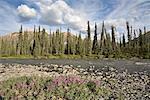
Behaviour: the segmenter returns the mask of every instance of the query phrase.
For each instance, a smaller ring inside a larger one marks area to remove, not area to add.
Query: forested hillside
[[[98,58],[105,57],[114,58],[112,57],[119,58],[137,57],[144,58],[150,58],[150,32],[146,32],[146,28],[142,29],[133,29],[129,24],[129,22],[126,22],[126,33],[123,34],[123,36],[120,36],[120,44],[116,39],[116,28],[115,26],[111,26],[111,32],[109,33],[105,26],[104,22],[103,22],[101,31],[100,36],[100,40],[98,37],[98,32],[97,25],[95,22],[95,27],[94,36],[92,40],[91,34],[92,34],[89,20],[88,22],[87,29],[87,34],[85,38],[82,38],[81,32],[78,36],[71,33],[69,28],[68,27],[67,32],[63,32],[62,33],[60,29],[58,29],[54,32],[47,33],[45,29],[41,29],[39,25],[39,27],[34,26],[34,31],[23,31],[23,29],[22,24],[19,31],[5,36],[1,36],[0,39],[0,51],[1,57],[18,56],[22,55],[25,56],[32,56],[36,58],[39,57],[44,57],[48,58],[52,55],[77,55],[81,57],[91,57]]]

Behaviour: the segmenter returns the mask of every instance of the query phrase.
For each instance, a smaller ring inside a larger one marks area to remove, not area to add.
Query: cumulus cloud
[[[19,17],[20,15],[21,21],[27,21],[36,17],[36,12],[34,8],[31,8],[26,5],[21,4],[23,5],[18,6],[17,10],[18,12]]]
[[[40,10],[40,14],[41,12],[40,18],[41,19],[39,19],[41,23],[48,25],[63,25],[67,27],[70,27],[77,30],[84,30],[84,29],[86,22],[86,18],[81,15],[79,11],[76,10],[71,8],[65,1],[61,0],[57,0],[57,1],[50,2],[50,4],[51,5],[47,6],[48,5],[42,2],[37,2],[38,6],[39,4]]]
[[[23,24],[38,24],[43,25],[49,27],[55,27],[54,30],[57,27],[65,27],[65,29],[68,27],[73,29],[77,31],[83,31],[85,34],[87,27],[87,22],[89,19],[91,26],[91,30],[93,34],[94,32],[94,22],[97,22],[98,26],[98,30],[100,34],[101,30],[101,26],[104,19],[105,25],[109,32],[109,30],[111,25],[112,25],[116,26],[118,31],[120,32],[124,32],[125,34],[126,29],[125,22],[128,21],[133,27],[134,28],[140,28],[146,25],[147,29],[150,29],[150,12],[149,14],[150,8],[150,1],[148,0],[24,0],[14,4],[9,2],[9,0],[1,0],[0,3],[1,3],[0,7],[0,14],[1,14],[0,18],[2,21],[2,19],[11,20],[15,23],[19,23],[15,21],[19,18],[20,18],[20,22],[26,22]],[[9,4],[10,5],[4,4],[2,4],[1,2],[8,2]],[[5,8],[8,6],[10,8],[9,10]],[[6,7],[1,7],[1,6],[6,5]],[[12,7],[13,10],[11,10]],[[9,12],[12,11],[14,12]],[[4,16],[5,18],[2,17]]]
[[[86,31],[87,24],[86,26],[86,24],[89,19],[92,22],[102,23],[103,19],[104,21],[105,19],[106,27],[110,28],[111,25],[113,25],[119,28],[123,29],[123,26],[125,29],[125,22],[128,21],[129,21],[132,26],[133,24],[135,28],[138,28],[145,25],[148,26],[150,26],[150,25],[146,24],[146,23],[150,21],[149,19],[149,15],[148,11],[150,3],[148,0],[108,0],[110,1],[102,0],[77,0],[37,0],[29,0],[35,3],[39,8],[39,22],[42,24],[53,26],[61,26],[59,25],[67,26],[79,31]],[[92,24],[91,27],[94,27]],[[94,28],[90,29],[93,30],[93,29]]]

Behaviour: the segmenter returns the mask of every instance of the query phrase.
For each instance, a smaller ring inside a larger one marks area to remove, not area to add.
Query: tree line
[[[116,42],[116,27],[112,25],[111,28],[111,32],[108,32],[103,21],[102,26],[102,27],[100,35],[100,39],[98,39],[98,34],[97,23],[95,23],[94,36],[92,40],[90,23],[88,20],[87,25],[87,34],[85,38],[82,38],[82,34],[80,32],[79,35],[74,35],[72,34],[70,29],[68,28],[66,33],[62,32],[61,33],[61,29],[58,29],[54,32],[47,33],[45,29],[41,29],[40,25],[38,28],[35,25],[33,32],[23,31],[23,29],[22,24],[20,29],[15,38],[13,38],[11,34],[10,38],[6,38],[5,36],[1,36],[0,39],[0,52],[1,56],[10,56],[27,55],[31,55],[35,57],[38,57],[43,56],[47,57],[50,55],[64,55],[62,54],[71,55],[80,55],[81,57],[86,56],[94,56],[98,58],[101,57],[119,57],[117,58],[126,57],[135,57],[150,58],[150,37],[145,36],[148,34],[145,27],[144,26],[144,30],[140,29],[133,29],[133,27],[128,23],[130,22],[126,22],[126,28],[127,32],[120,36],[120,42]]]

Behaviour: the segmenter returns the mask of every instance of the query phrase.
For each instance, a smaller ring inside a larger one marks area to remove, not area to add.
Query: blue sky
[[[0,0],[0,34],[5,34],[10,32],[14,32],[19,30],[21,23],[25,28],[27,30],[31,30],[33,27],[33,25],[40,25],[48,30],[51,28],[53,30],[60,27],[64,30],[68,27],[69,27],[76,32],[82,31],[86,31],[87,23],[88,19],[90,21],[92,30],[94,29],[94,24],[96,21],[98,25],[99,33],[100,33],[102,21],[104,20],[105,21],[105,25],[109,31],[111,25],[115,25],[117,27],[118,33],[117,31],[118,34],[125,33],[125,21],[129,21],[130,25],[132,25],[134,29],[137,29],[146,26],[148,31],[150,28],[150,1],[148,0]]]

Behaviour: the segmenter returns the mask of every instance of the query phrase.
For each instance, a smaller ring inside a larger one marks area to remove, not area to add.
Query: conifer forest
[[[71,33],[71,29],[66,29],[66,32],[62,32],[60,27],[55,32],[51,32],[51,30],[49,34],[44,28],[34,26],[33,31],[26,31],[21,24],[19,32],[15,32],[6,36],[1,36],[0,39],[0,53],[2,57],[16,56],[23,55],[33,56],[34,58],[43,57],[47,58],[52,55],[58,55],[60,56],[65,54],[66,55],[77,55],[81,57],[85,57],[104,58],[129,58],[133,57],[144,58],[150,58],[150,32],[146,31],[146,27],[139,29],[133,29],[129,22],[126,22],[126,33],[123,33],[123,34],[122,38],[121,35],[118,42],[116,39],[116,27],[112,25],[111,28],[111,32],[108,32],[106,28],[105,29],[105,25],[104,21],[102,24],[101,31],[99,34],[98,31],[97,25],[95,22],[95,28],[93,33],[91,31],[90,23],[88,20],[87,25],[87,29],[86,36],[87,37],[83,38],[81,33],[80,32],[77,36]],[[91,34],[95,35],[92,39]],[[98,38],[98,34],[100,35]]]

